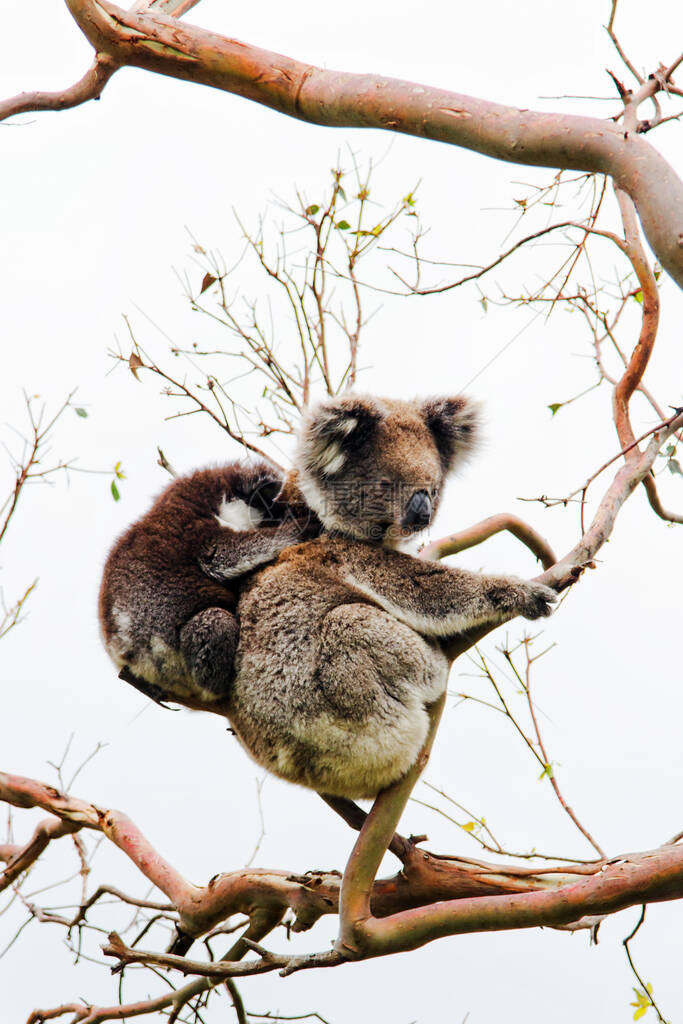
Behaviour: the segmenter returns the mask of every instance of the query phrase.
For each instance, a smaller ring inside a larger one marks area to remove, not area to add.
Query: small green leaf
[[[312,204],[306,208],[305,213],[309,216],[313,216],[319,211],[320,207],[316,204]]]
[[[473,832],[476,827],[476,823],[473,821],[469,821],[461,826],[463,830],[469,833]]]
[[[75,411],[78,416],[83,418],[87,418],[88,414],[86,410],[81,407],[77,407],[76,406]]]
[[[482,296],[479,301],[481,305],[484,312],[485,313],[487,313],[488,308],[488,304],[487,300],[485,296]]]
[[[349,230],[351,226],[346,220],[343,219],[337,222],[336,227],[340,230]]]
[[[674,458],[670,458],[667,464],[670,472],[674,475],[679,475],[683,476],[683,469],[679,461]]]
[[[553,403],[547,406],[551,412],[553,417],[558,411],[565,403]]]
[[[347,202],[347,197],[346,193],[344,189],[340,184],[338,187],[338,193],[344,202]]]
[[[110,487],[112,496],[115,502],[120,500],[120,493],[116,484],[116,480],[112,480]]]
[[[544,765],[543,771],[542,771],[538,779],[543,779],[544,777],[548,777],[548,779],[553,779],[553,768],[551,762]]]
[[[640,290],[635,293],[633,297],[634,297],[635,301],[642,305],[643,301],[643,294],[642,290]]]
[[[121,480],[126,478],[124,472],[121,467],[123,466],[120,460],[115,464],[114,471],[115,478]]]

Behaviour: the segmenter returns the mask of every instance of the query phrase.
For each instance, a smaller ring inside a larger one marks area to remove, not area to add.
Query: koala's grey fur
[[[499,624],[519,614],[531,619],[549,614],[556,594],[547,587],[506,576],[481,575],[422,560],[392,549],[399,540],[425,526],[437,507],[446,475],[473,449],[478,418],[476,405],[462,397],[409,402],[346,395],[326,402],[311,411],[301,431],[297,483],[329,534],[284,551],[277,562],[257,572],[245,586],[238,604],[241,632],[235,663],[236,671],[227,706],[231,725],[251,755],[275,774],[327,794],[356,798],[371,797],[406,773],[416,760],[428,729],[428,708],[446,689],[449,665],[438,641],[481,624]]]
[[[158,702],[172,700],[192,707],[194,702],[215,702],[226,697],[233,675],[233,661],[240,631],[234,612],[241,577],[278,556],[285,547],[319,532],[319,524],[305,507],[295,508],[276,500],[283,482],[281,473],[265,463],[244,465],[234,464],[202,470],[176,480],[160,494],[148,512],[122,535],[111,550],[105,566],[99,597],[99,617],[105,647],[124,679]]]

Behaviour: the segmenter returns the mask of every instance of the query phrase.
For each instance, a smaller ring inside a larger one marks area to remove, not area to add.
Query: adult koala
[[[328,532],[318,539],[286,549],[273,564],[257,572],[242,592],[238,608],[241,631],[228,713],[237,736],[254,758],[275,774],[325,794],[368,799],[404,775],[416,760],[429,728],[427,708],[446,688],[449,665],[438,641],[484,623],[498,624],[519,614],[530,619],[548,615],[556,593],[545,586],[506,576],[481,575],[422,560],[394,550],[394,544],[431,524],[446,477],[473,448],[478,418],[476,405],[464,397],[408,402],[347,394],[313,407],[300,433],[296,483]]]

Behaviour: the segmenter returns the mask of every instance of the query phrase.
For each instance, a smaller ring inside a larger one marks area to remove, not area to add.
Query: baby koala
[[[281,473],[265,463],[248,465],[234,464],[201,470],[175,480],[161,493],[150,509],[117,540],[106,561],[99,597],[99,619],[105,647],[123,679],[160,704],[168,699],[192,708],[222,701],[229,692],[239,632],[235,611],[241,578],[279,555],[287,547],[319,532],[320,523],[304,505],[292,506],[277,500],[283,481]]]
[[[397,542],[431,525],[447,477],[473,449],[478,425],[478,406],[463,396],[404,401],[349,394],[324,402],[311,410],[300,431],[297,484],[326,529],[321,537],[285,550],[278,560],[255,573],[243,588],[238,605],[241,632],[234,679],[225,709],[239,740],[257,761],[279,776],[324,794],[367,799],[403,776],[415,762],[427,735],[430,705],[439,698],[447,686],[449,663],[440,641],[480,626],[501,624],[519,614],[531,620],[550,614],[555,592],[538,583],[504,575],[478,574],[396,551]]]

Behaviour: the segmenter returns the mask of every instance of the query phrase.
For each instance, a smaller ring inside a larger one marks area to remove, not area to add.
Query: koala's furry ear
[[[436,397],[425,400],[420,407],[426,423],[434,438],[445,473],[449,472],[471,455],[477,445],[481,416],[479,403],[463,396],[455,397]]]
[[[346,395],[327,400],[313,407],[304,421],[300,435],[300,467],[306,472],[325,477],[333,476],[341,471],[350,455],[363,447],[374,435],[375,427],[382,417],[382,412],[376,402],[369,396]]]

